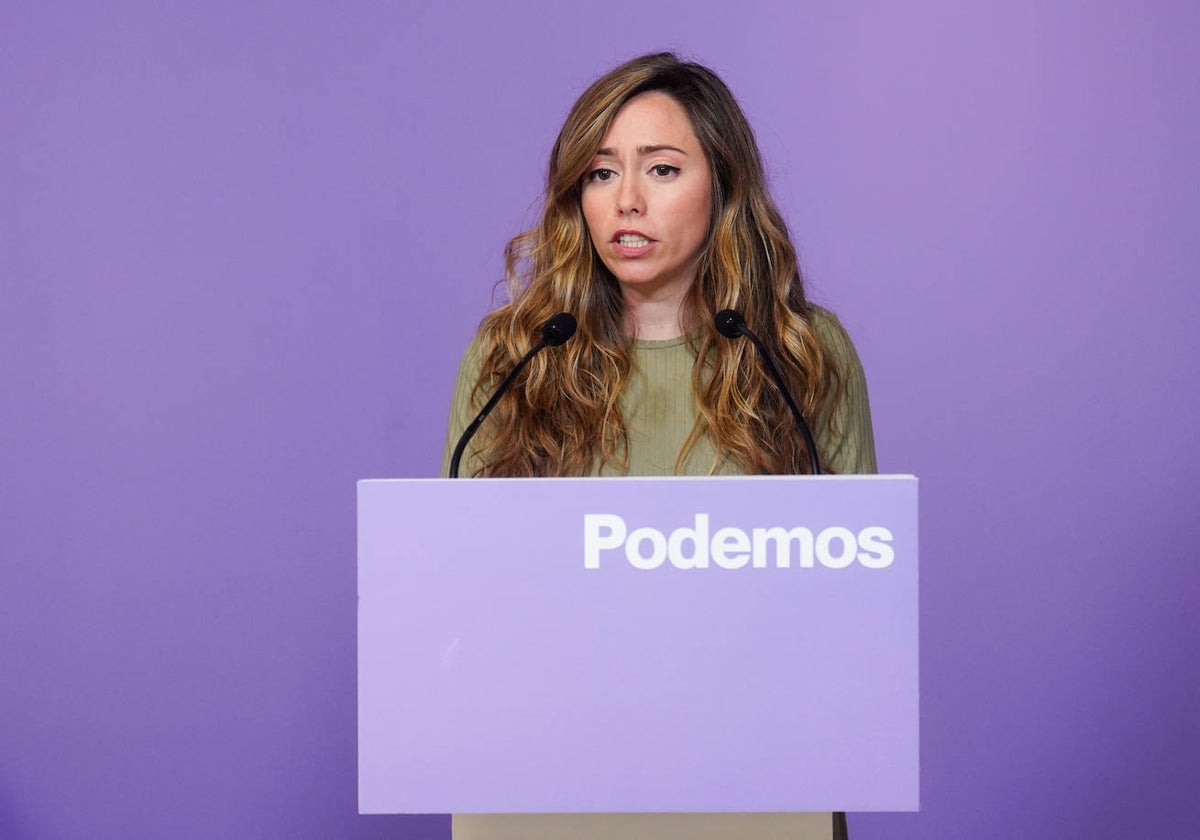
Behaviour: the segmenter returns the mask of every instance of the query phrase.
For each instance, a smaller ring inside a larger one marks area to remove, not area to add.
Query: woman
[[[578,331],[566,344],[538,354],[466,451],[461,474],[479,476],[779,474],[812,472],[811,456],[786,404],[750,342],[723,337],[714,326],[714,313],[734,308],[763,339],[813,431],[821,466],[825,472],[874,472],[875,458],[865,382],[857,355],[836,317],[808,302],[786,227],[768,193],[754,134],[728,88],[711,70],[664,53],[636,58],[598,79],[575,103],[552,150],[541,224],[511,241],[506,253],[510,300],[484,320],[462,363],[454,395],[446,455],[481,405],[535,341],[541,325],[556,312],[568,311],[578,319]],[[455,837],[831,837],[831,815],[741,815],[566,815],[455,818]]]

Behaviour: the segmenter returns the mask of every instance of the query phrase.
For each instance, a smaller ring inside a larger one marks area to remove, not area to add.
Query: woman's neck
[[[634,338],[644,340],[662,340],[675,338],[685,333],[681,322],[682,304],[687,291],[686,287],[663,294],[646,295],[637,290],[624,289],[625,313]]]

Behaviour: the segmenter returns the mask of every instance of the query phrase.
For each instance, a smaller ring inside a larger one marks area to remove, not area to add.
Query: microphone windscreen
[[[738,338],[742,336],[745,325],[745,321],[742,315],[737,311],[730,309],[726,309],[716,314],[714,321],[717,330],[723,335],[729,338]]]
[[[574,334],[577,328],[577,322],[574,316],[567,312],[560,312],[549,319],[541,328],[541,339],[547,346],[560,346],[570,339]]]

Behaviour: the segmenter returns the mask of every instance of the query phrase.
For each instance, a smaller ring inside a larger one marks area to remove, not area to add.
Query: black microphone
[[[457,478],[461,459],[467,444],[504,394],[510,387],[517,375],[532,358],[546,346],[561,346],[573,336],[577,328],[577,321],[570,313],[560,312],[545,322],[541,328],[541,340],[525,354],[506,377],[479,413],[463,433],[457,443],[452,456],[449,473],[450,478]]]
[[[785,383],[768,350],[756,334],[749,329],[742,314],[729,308],[718,313],[715,317],[715,326],[719,333],[733,340],[745,335],[755,344],[764,362],[780,393],[790,410],[807,447],[812,467],[813,474],[821,474],[821,470],[816,446],[808,425]]]

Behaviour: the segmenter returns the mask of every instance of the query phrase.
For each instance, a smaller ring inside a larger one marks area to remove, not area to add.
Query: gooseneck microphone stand
[[[572,337],[577,328],[577,321],[570,313],[562,312],[550,318],[542,327],[540,333],[541,339],[520,360],[509,373],[475,418],[460,437],[453,452],[449,472],[449,478],[458,478],[460,462],[467,445],[480,426],[512,384],[518,374],[535,355],[547,346],[560,346]]]
[[[715,315],[715,325],[718,331],[727,338],[734,339],[744,336],[750,339],[758,350],[763,361],[777,388],[791,412],[808,450],[813,474],[818,475],[822,473],[815,443],[808,424],[794,400],[770,354],[766,347],[756,334],[749,329],[742,314],[732,309],[725,309]]]

